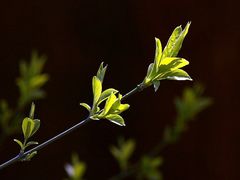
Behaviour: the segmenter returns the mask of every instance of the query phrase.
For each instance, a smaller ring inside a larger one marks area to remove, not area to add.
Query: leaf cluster
[[[121,102],[122,96],[116,89],[110,88],[103,91],[102,92],[102,87],[103,81],[107,67],[106,65],[104,68],[103,63],[101,63],[96,76],[93,76],[92,81],[93,101],[92,107],[85,103],[80,103],[80,105],[84,107],[89,111],[89,115],[91,119],[95,120],[106,119],[120,126],[125,126],[125,123],[123,118],[120,114],[124,111],[125,111],[131,106],[128,104],[122,104]],[[105,103],[104,108],[101,109],[100,106],[104,101]],[[118,96],[115,95],[118,93]]]
[[[188,30],[190,26],[190,21],[183,30],[181,26],[176,27],[172,33],[172,34],[169,39],[168,42],[163,51],[162,50],[162,46],[160,40],[161,39],[155,38],[156,46],[154,62],[150,64],[148,68],[146,77],[144,79],[143,83],[145,86],[149,86],[153,84],[154,86],[155,91],[157,91],[160,85],[160,81],[165,79],[174,80],[192,80],[188,73],[181,69],[179,68],[181,68],[189,64],[189,63],[186,59],[178,57],[176,57],[182,46],[183,41],[188,32]]]
[[[21,149],[20,150],[20,154],[23,154],[25,150],[28,146],[35,145],[36,145],[39,143],[35,141],[28,141],[30,137],[31,137],[37,132],[40,127],[40,120],[38,119],[34,119],[35,105],[33,102],[31,108],[30,112],[29,117],[24,118],[24,120],[22,122],[22,131],[24,136],[24,140],[22,143],[20,140],[16,139],[13,140],[19,145]],[[30,154],[29,154],[25,157],[22,158],[23,161],[30,160],[37,152],[35,151]]]
[[[19,131],[19,126],[23,117],[23,112],[28,104],[36,100],[44,97],[45,93],[42,89],[42,87],[47,81],[49,77],[46,73],[42,73],[43,69],[46,59],[46,57],[42,55],[40,57],[36,51],[32,51],[31,59],[29,63],[23,60],[21,61],[19,67],[20,75],[16,80],[20,93],[17,104],[16,108],[10,108],[6,100],[0,100],[0,127],[1,131],[0,140],[3,141],[6,137]]]
[[[49,77],[47,74],[43,73],[42,72],[44,65],[46,61],[46,57],[44,55],[40,56],[36,53],[38,52],[33,51],[31,58],[31,60],[29,64],[25,61],[21,61],[20,64],[20,76],[17,80],[17,84],[19,88],[20,93],[20,97],[18,103],[19,103],[19,107],[21,107],[30,102],[34,99],[39,99],[45,97],[45,92],[40,88],[48,81]]]

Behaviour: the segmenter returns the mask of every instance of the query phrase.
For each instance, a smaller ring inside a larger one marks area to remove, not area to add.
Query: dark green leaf
[[[14,141],[22,148],[20,149],[24,149],[23,143],[19,140],[18,139],[14,139]]]
[[[21,160],[24,161],[30,161],[37,153],[37,151],[33,151],[32,153],[25,155],[27,156],[23,159]]]
[[[160,81],[158,80],[157,80],[153,81],[153,82],[155,93],[157,91],[160,85]]]
[[[34,141],[30,141],[26,144],[25,148],[32,145],[38,145],[38,142]]]
[[[35,134],[40,127],[40,121],[41,120],[37,119],[32,120],[34,121],[34,128],[31,134],[31,136]]]
[[[25,139],[28,139],[32,134],[35,124],[33,120],[29,118],[26,117],[26,119],[25,117],[22,123],[22,129],[24,136]]]

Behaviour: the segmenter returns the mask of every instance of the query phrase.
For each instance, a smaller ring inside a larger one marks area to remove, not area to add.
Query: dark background
[[[107,0],[91,1],[77,0],[59,1],[55,0],[23,1],[10,0],[0,2],[0,99],[5,98],[14,107],[18,94],[14,79],[18,76],[18,63],[21,58],[29,59],[32,50],[36,49],[48,56],[45,70],[51,77],[45,88],[48,95],[46,99],[37,102],[37,115],[42,121],[41,129],[35,139],[42,142],[83,119],[87,115],[85,110],[79,107],[78,102],[91,102],[91,78],[95,73],[99,65],[103,61],[109,65],[105,80],[105,87],[113,87],[120,90],[123,94],[127,92],[143,79],[148,65],[152,60],[155,47],[154,37],[159,37],[164,45],[173,29],[178,25],[192,21],[192,25],[179,56],[184,57],[190,61],[190,65],[185,68],[196,82],[202,82],[206,88],[205,94],[214,99],[214,105],[202,113],[182,137],[178,143],[167,148],[163,153],[165,160],[163,173],[166,180],[203,180],[239,180],[239,162],[240,140],[238,107],[239,91],[239,58],[238,54],[240,37],[239,32],[239,5],[233,1],[210,1],[206,0],[198,1],[185,0],[179,1],[141,0],[121,1]],[[157,94],[150,88],[128,99],[132,107],[124,115],[127,126],[123,128],[113,125],[106,121],[92,122],[44,149],[30,163],[17,163],[5,169],[0,172],[0,179],[61,179],[66,176],[62,165],[68,162],[73,151],[78,152],[80,158],[88,164],[86,179],[105,179],[118,171],[116,163],[109,153],[109,144],[116,143],[117,136],[131,137],[137,139],[137,149],[135,159],[142,153],[148,152],[161,139],[164,126],[172,122],[176,114],[173,102],[174,98],[180,95],[184,87],[191,86],[192,82],[163,81]],[[5,143],[0,145],[0,161],[4,162],[18,153],[18,148],[12,141],[12,136]]]

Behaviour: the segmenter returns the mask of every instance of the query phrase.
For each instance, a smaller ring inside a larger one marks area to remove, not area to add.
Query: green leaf
[[[178,53],[181,48],[183,41],[188,32],[189,28],[191,23],[189,21],[183,31],[181,26],[176,27],[173,32],[169,39],[167,44],[165,48],[164,49],[163,54],[163,58],[166,57],[172,57],[177,56]]]
[[[100,117],[104,117],[106,114],[107,116],[107,114],[112,106],[116,100],[117,99],[115,95],[112,93],[111,94],[108,98],[105,104],[104,110],[103,111],[100,115]]]
[[[153,81],[153,82],[155,93],[157,91],[160,85],[160,81],[158,80],[157,80]]]
[[[107,67],[108,66],[103,67],[103,62],[102,62],[98,70],[97,75],[98,79],[102,82],[103,82],[105,74]]]
[[[14,141],[22,148],[20,149],[24,149],[23,143],[19,140],[18,139],[14,139]]]
[[[97,105],[98,105],[103,101],[107,99],[112,93],[115,94],[118,92],[118,91],[112,88],[110,88],[106,90],[102,92],[102,93],[98,101]]]
[[[116,114],[110,114],[106,116],[106,120],[107,119],[116,124],[120,126],[125,126],[125,124],[124,120],[120,115]]]
[[[34,128],[31,134],[31,136],[35,134],[40,127],[40,121],[41,120],[37,119],[32,120],[34,121]]]
[[[92,85],[94,98],[93,102],[94,106],[99,99],[102,91],[102,84],[98,77],[94,76],[92,80]]]
[[[192,81],[191,77],[188,75],[188,73],[181,69],[177,69],[173,71],[168,73],[165,78],[171,80],[176,80],[180,81],[184,80],[188,80]]]
[[[29,139],[27,138],[31,137],[35,124],[33,120],[31,119],[26,117],[26,119],[25,117],[22,123],[22,129],[24,136],[25,139]]]
[[[84,103],[80,103],[80,105],[84,107],[90,112],[91,110],[91,108],[88,104]]]
[[[33,151],[32,153],[26,155],[26,157],[21,160],[23,161],[30,161],[37,153],[37,151]]]
[[[38,142],[34,141],[30,141],[26,144],[25,148],[32,145],[38,145]]]
[[[127,110],[128,108],[129,110],[130,105],[128,104],[120,104],[117,109],[117,113],[119,114],[122,113],[122,112]]]
[[[162,46],[160,41],[161,40],[155,37],[156,46],[155,55],[155,63],[157,66],[158,67],[160,63],[162,54]]]
[[[171,70],[172,71],[183,67],[189,64],[189,63],[186,59],[182,58],[174,57],[168,57],[164,58],[161,62],[159,69],[160,72],[168,71]]]
[[[144,79],[144,84],[146,85],[150,83],[151,79],[151,77],[150,76],[153,69],[153,65],[155,64],[151,63],[148,67],[147,74],[145,78]]]

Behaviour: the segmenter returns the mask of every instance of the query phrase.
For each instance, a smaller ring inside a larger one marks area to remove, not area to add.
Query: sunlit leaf
[[[163,58],[166,57],[172,57],[177,56],[178,53],[181,48],[183,41],[188,32],[189,28],[191,23],[189,21],[183,31],[181,26],[176,27],[173,32],[169,39],[167,44],[165,48],[164,49],[163,54]]]
[[[105,116],[108,112],[116,100],[117,99],[115,95],[112,93],[111,94],[108,98],[105,104],[105,106],[103,112],[99,115],[101,116]]]
[[[105,90],[104,90],[101,95],[99,99],[97,104],[99,105],[102,101],[106,100],[112,93],[115,94],[118,92],[118,91],[112,88],[110,88]]]
[[[164,58],[161,62],[159,69],[160,74],[161,72],[165,72],[170,70],[172,71],[183,67],[189,64],[189,63],[186,59],[182,58],[174,57],[168,57]]]
[[[162,52],[162,46],[160,40],[161,39],[155,38],[156,45],[155,56],[155,63],[158,67],[159,65],[161,60]]]
[[[124,120],[120,115],[116,114],[110,114],[106,116],[106,120],[107,119],[116,124],[120,126],[125,126],[125,124]]]
[[[190,80],[190,81],[192,80],[190,76],[189,77],[188,73],[181,69],[177,69],[173,71],[168,73],[165,78],[171,80],[176,80],[180,81],[185,80]]]
[[[99,81],[98,77],[94,76],[92,80],[92,84],[94,99],[93,104],[97,104],[95,103],[99,100],[102,90],[102,84],[100,80]]]
[[[98,79],[102,82],[103,82],[105,74],[107,67],[108,66],[103,67],[103,62],[102,62],[98,70],[97,75]]]
[[[117,113],[122,113],[122,112],[127,110],[128,108],[129,110],[130,105],[128,104],[120,104],[117,109]]]

